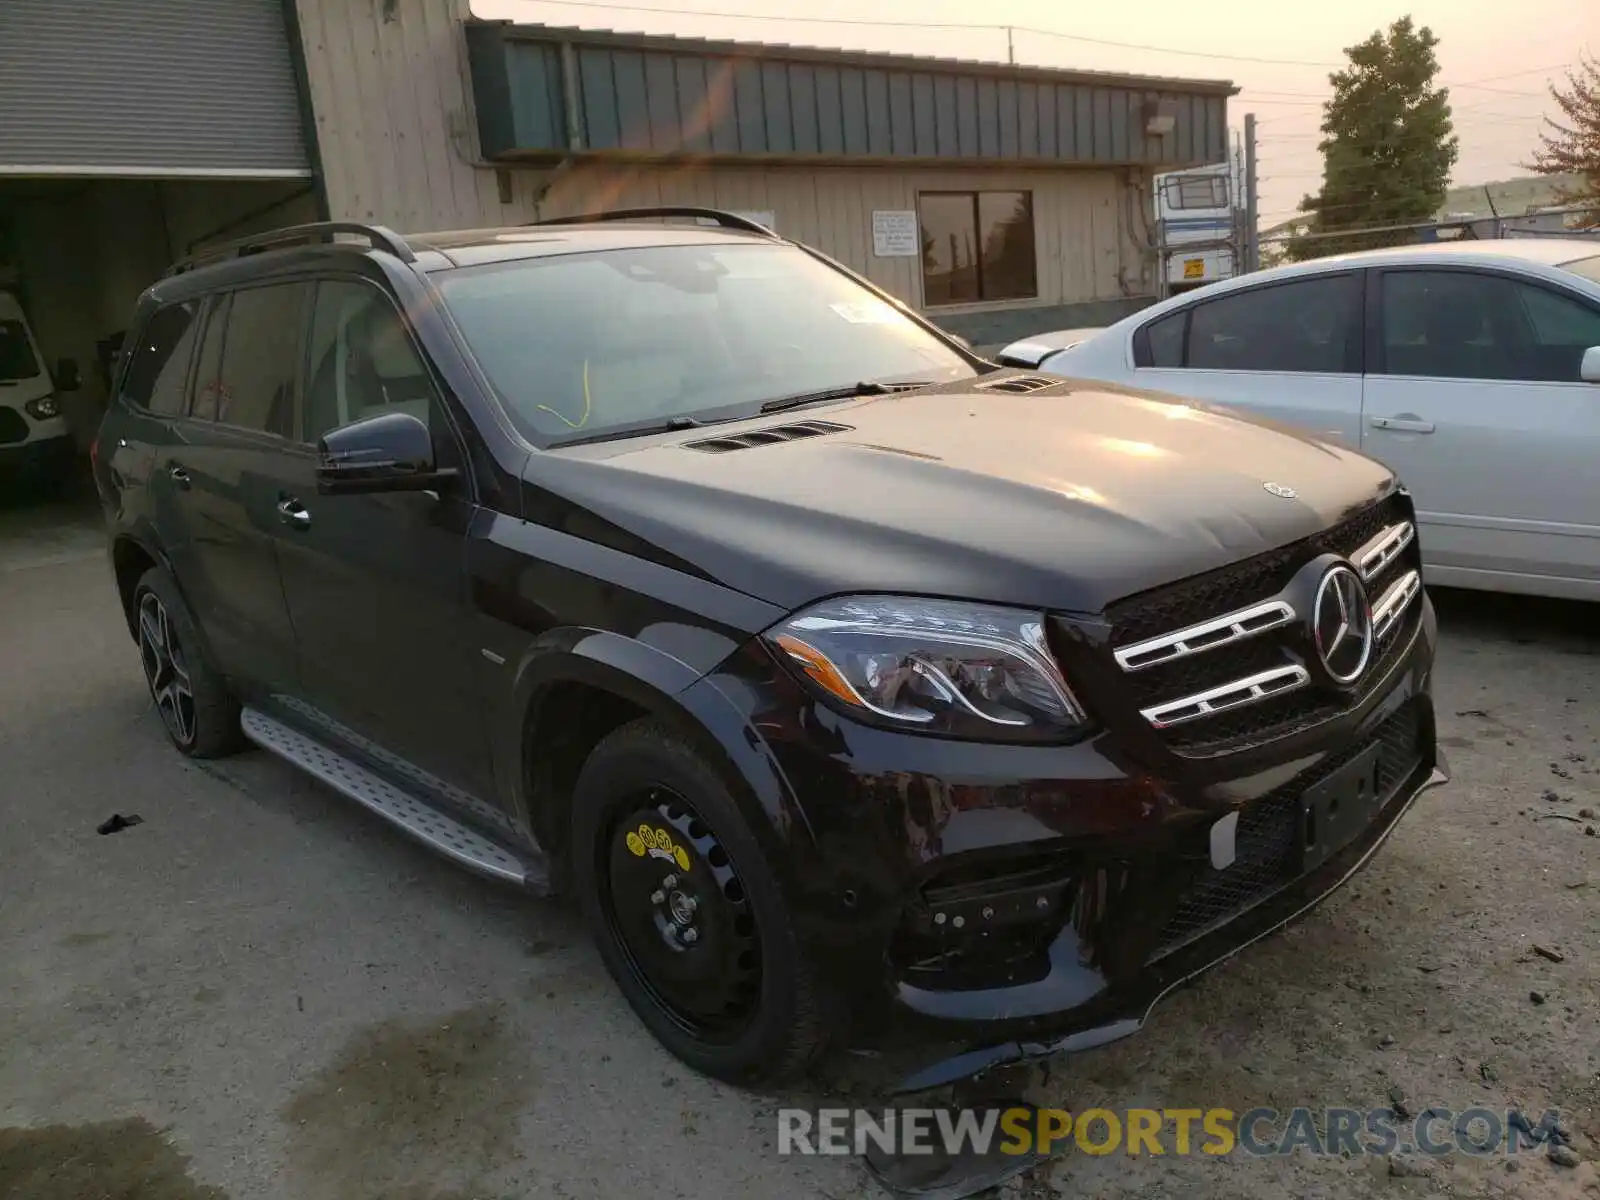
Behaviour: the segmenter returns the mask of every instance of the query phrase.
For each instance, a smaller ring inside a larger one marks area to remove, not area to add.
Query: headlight
[[[51,394],[25,402],[24,407],[27,413],[34,419],[40,421],[51,419],[59,415],[60,411],[57,399]]]
[[[1087,719],[1047,649],[1042,613],[1005,607],[909,597],[863,596],[824,601],[776,625],[763,636],[811,687],[862,720],[890,727],[975,740],[1062,741],[1083,730]]]

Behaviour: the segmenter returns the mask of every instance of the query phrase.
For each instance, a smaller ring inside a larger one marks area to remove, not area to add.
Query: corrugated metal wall
[[[921,263],[916,257],[874,257],[872,212],[916,210],[918,192],[964,190],[1024,190],[1032,192],[1040,295],[1033,300],[1005,302],[1009,307],[1032,307],[1120,297],[1140,291],[1140,255],[1130,236],[1123,186],[1112,172],[943,169],[905,170],[877,167],[800,170],[789,168],[680,168],[593,166],[566,172],[552,187],[543,207],[546,216],[562,215],[609,207],[663,204],[689,204],[774,214],[778,232],[818,247],[914,306],[922,306]]]
[[[658,47],[611,43],[592,33],[476,22],[467,28],[483,149],[488,158],[581,150],[663,155],[820,156],[838,158],[1029,161],[1046,159],[1068,164],[1200,165],[1226,157],[1225,96],[1164,88],[1061,81],[1035,68],[890,66],[875,58],[862,65],[804,57],[786,48],[739,47],[739,53]],[[562,69],[562,44],[570,46],[578,143],[568,138]],[[1175,118],[1174,130],[1164,138],[1145,135],[1148,105],[1161,105]]]
[[[0,0],[0,173],[175,175],[306,176],[310,174],[281,0]]]
[[[473,114],[460,21],[468,14],[464,0],[355,0],[299,0],[329,202],[334,216],[377,221],[410,230],[495,226],[604,207],[677,202],[774,213],[779,231],[816,245],[914,305],[921,305],[921,270],[916,258],[875,258],[872,253],[872,211],[914,209],[919,190],[1020,189],[1033,191],[1040,296],[999,306],[1021,308],[1120,298],[1150,289],[1136,240],[1146,182],[1141,173],[1079,168],[844,167],[580,165],[561,172],[527,169],[503,172],[510,199],[502,203],[495,169],[474,164]]]

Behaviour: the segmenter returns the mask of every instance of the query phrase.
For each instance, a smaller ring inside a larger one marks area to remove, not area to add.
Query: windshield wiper
[[[551,444],[551,449],[594,443],[623,438],[694,429],[710,423],[690,416],[675,416],[658,422],[624,427],[558,441]]]
[[[926,382],[913,382],[889,384],[873,381],[859,381],[852,384],[811,392],[802,393],[773,399],[763,403],[758,412],[765,414],[783,411],[814,403],[865,396],[882,395],[929,386]]]

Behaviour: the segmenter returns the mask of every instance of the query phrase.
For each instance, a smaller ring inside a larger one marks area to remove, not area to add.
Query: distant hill
[[[1557,189],[1563,185],[1572,186],[1578,182],[1576,177],[1527,176],[1480,185],[1461,186],[1448,189],[1441,213],[1468,213],[1474,216],[1492,216],[1488,195],[1493,197],[1493,206],[1500,216],[1524,214],[1530,210],[1555,204]]]

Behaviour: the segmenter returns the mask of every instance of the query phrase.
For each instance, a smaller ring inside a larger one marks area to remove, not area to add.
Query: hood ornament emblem
[[[1298,494],[1293,488],[1273,481],[1263,481],[1262,487],[1271,495],[1285,499],[1296,499]]]

